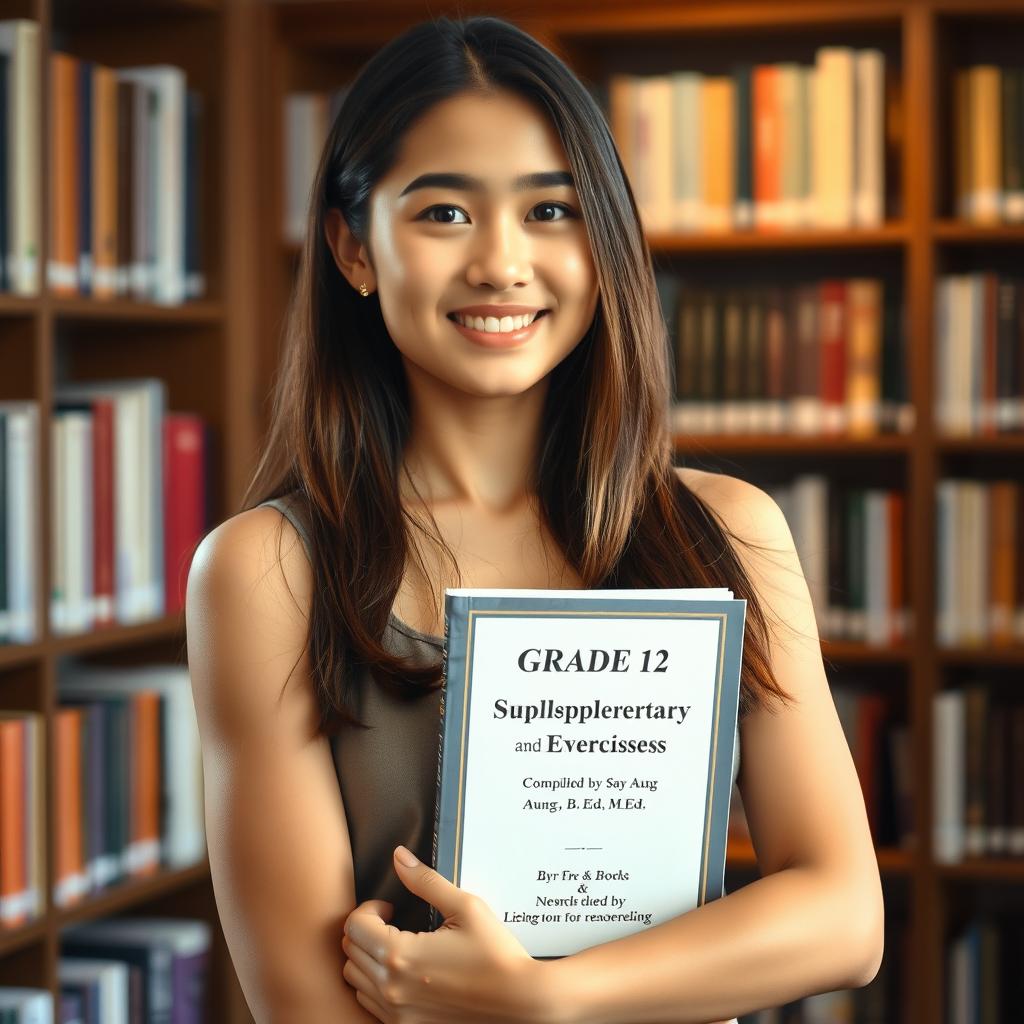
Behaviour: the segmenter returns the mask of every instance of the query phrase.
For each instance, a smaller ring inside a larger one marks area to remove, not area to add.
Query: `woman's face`
[[[463,94],[436,105],[406,133],[395,165],[370,196],[370,257],[361,249],[366,268],[356,266],[350,280],[377,289],[386,329],[402,354],[411,383],[423,373],[455,390],[479,397],[522,394],[540,381],[575,348],[594,319],[599,287],[580,206],[560,140],[553,126],[518,95],[503,92],[487,97]],[[477,340],[463,332],[448,315],[465,307],[508,304],[547,311],[521,340],[498,346],[501,334]],[[549,176],[550,182],[516,182],[529,175]]]

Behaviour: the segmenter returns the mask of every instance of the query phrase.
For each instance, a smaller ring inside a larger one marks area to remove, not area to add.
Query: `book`
[[[481,897],[534,958],[558,957],[659,924],[722,895],[746,605],[725,588],[587,591],[448,589],[445,596],[445,646],[433,859],[435,869],[453,883]],[[441,922],[433,908],[431,928]]]

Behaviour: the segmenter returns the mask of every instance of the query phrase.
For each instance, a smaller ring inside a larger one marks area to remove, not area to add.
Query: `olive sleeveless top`
[[[353,859],[356,902],[377,898],[394,904],[392,924],[406,931],[429,931],[430,906],[403,887],[393,868],[393,849],[399,844],[405,845],[423,862],[431,865],[436,794],[436,780],[440,711],[440,690],[426,691],[420,699],[410,701],[384,691],[367,671],[356,712],[369,729],[346,727],[330,741],[349,831]],[[423,633],[403,623],[392,612],[383,639],[386,648],[418,664],[428,665],[440,661],[444,637]],[[309,553],[310,543],[303,505],[290,494],[260,503],[277,509],[292,523]],[[734,783],[739,770],[739,737],[737,728],[733,766]]]

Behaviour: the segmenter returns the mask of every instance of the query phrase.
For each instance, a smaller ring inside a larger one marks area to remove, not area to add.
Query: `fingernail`
[[[396,855],[399,861],[404,865],[408,867],[416,867],[420,862],[404,845],[399,845],[396,850]]]

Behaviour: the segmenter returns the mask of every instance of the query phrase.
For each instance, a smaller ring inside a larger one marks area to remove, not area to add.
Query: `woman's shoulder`
[[[292,522],[272,506],[258,506],[235,514],[221,522],[203,538],[193,557],[189,575],[188,590],[197,587],[228,597],[232,594],[275,604],[286,590],[292,595],[292,602],[300,608],[306,607],[311,596],[312,572],[299,534]]]
[[[676,473],[685,485],[711,509],[727,528],[741,539],[750,543],[791,546],[792,539],[783,511],[771,495],[754,484],[728,474],[705,471],[689,467],[676,467]]]

